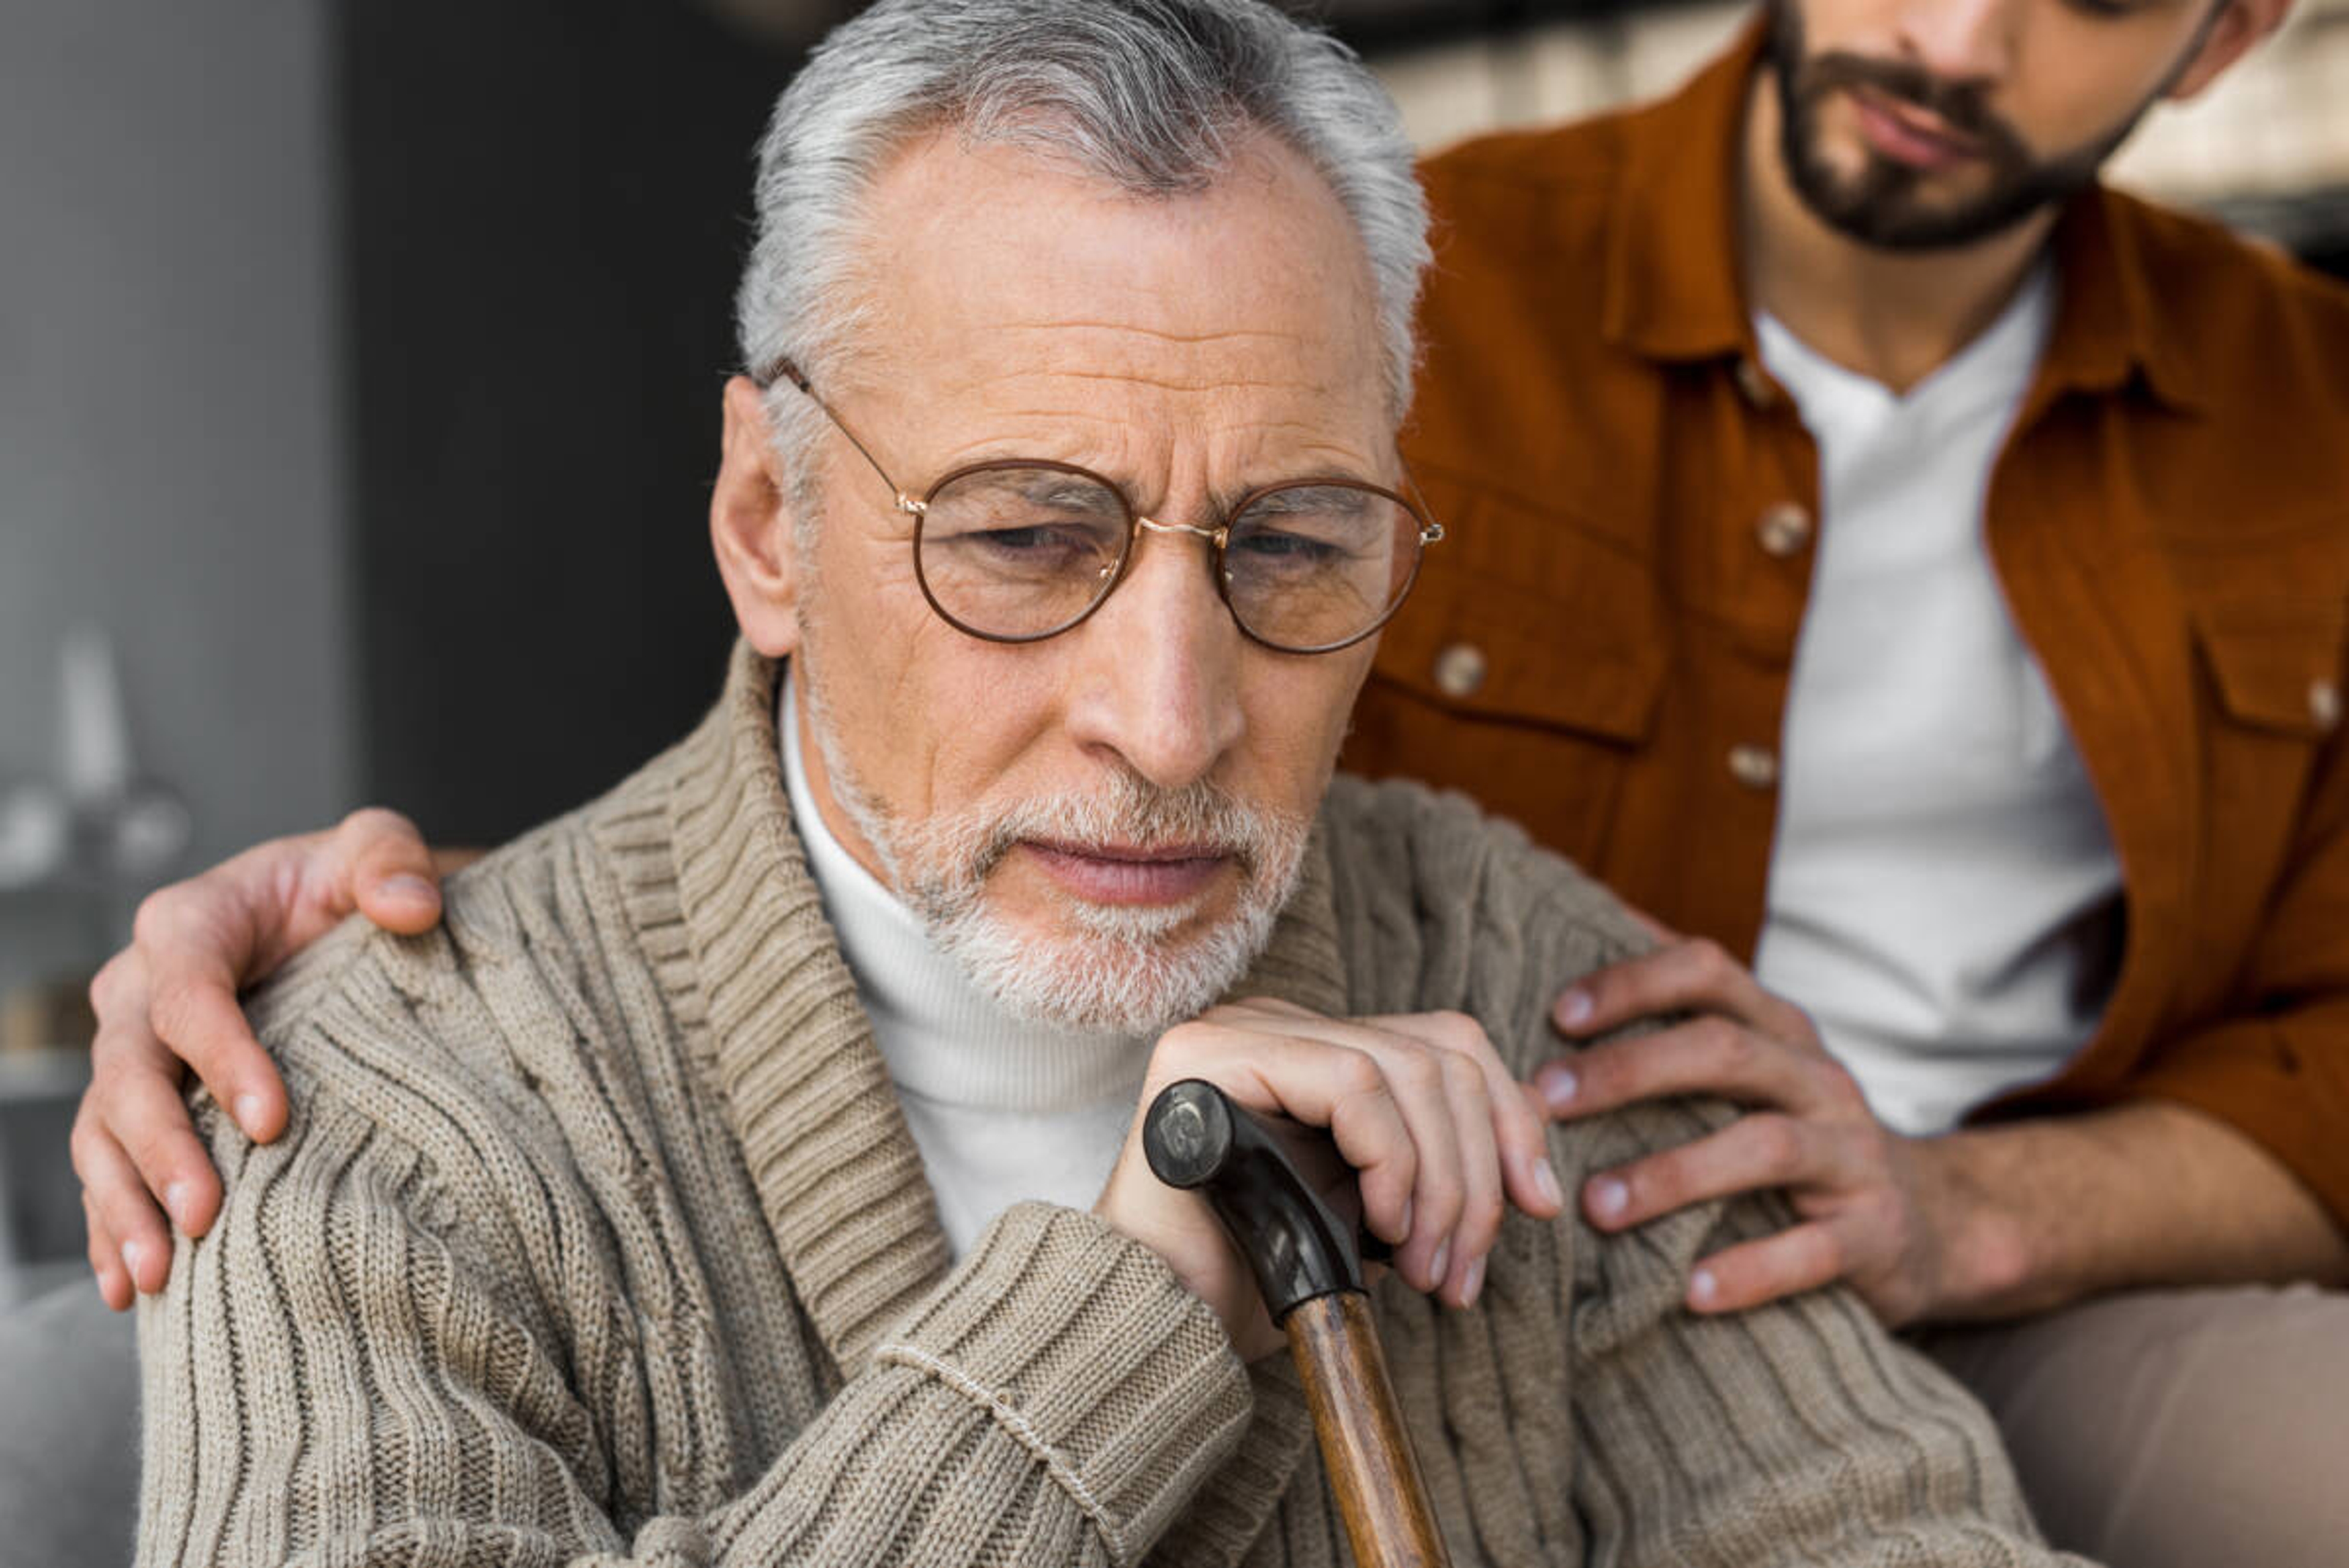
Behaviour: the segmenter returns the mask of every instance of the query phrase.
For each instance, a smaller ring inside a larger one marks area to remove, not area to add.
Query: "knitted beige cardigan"
[[[1279,1360],[1243,1368],[1212,1314],[1149,1252],[1087,1213],[1036,1203],[1012,1208],[952,1267],[920,1162],[804,866],[779,774],[771,667],[740,651],[719,708],[692,736],[601,800],[520,840],[451,883],[443,929],[410,940],[348,927],[301,959],[254,1007],[293,1093],[288,1133],[251,1147],[199,1096],[200,1121],[228,1180],[226,1212],[205,1239],[179,1244],[169,1291],[140,1312],[145,1419],[141,1563],[1326,1564],[1346,1560],[1296,1382]],[[1746,1202],[1702,1209],[1609,1239],[1575,1221],[1510,1220],[1477,1311],[1444,1312],[1391,1280],[1377,1300],[1392,1365],[1458,1563],[2044,1563],[2009,1469],[1980,1409],[1840,1293],[1713,1322],[1678,1305],[1693,1259],[1772,1219]],[[1525,1069],[1556,1047],[1542,1021],[1553,990],[1636,940],[1599,889],[1457,799],[1341,780],[1332,788],[1303,887],[1247,987],[1336,1015],[1463,1008]],[[1681,1105],[1557,1129],[1552,1151],[1568,1192],[1591,1168],[1691,1137],[1724,1113]]]

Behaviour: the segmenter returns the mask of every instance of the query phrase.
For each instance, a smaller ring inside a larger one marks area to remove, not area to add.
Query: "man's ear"
[[[724,387],[722,454],[710,504],[711,538],[720,574],[743,635],[758,651],[770,658],[783,658],[795,651],[799,637],[796,600],[806,572],[799,556],[792,488],[777,455],[760,388],[739,374]]]
[[[2224,73],[2255,44],[2280,26],[2289,10],[2292,0],[2220,0],[2220,9],[2208,25],[2200,46],[2187,61],[2164,95],[2170,100],[2182,102],[2196,97]]]

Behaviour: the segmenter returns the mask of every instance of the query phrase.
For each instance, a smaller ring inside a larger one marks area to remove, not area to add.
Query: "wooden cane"
[[[1356,1563],[1362,1568],[1448,1568],[1449,1563],[1414,1450],[1403,1424],[1369,1309],[1359,1226],[1340,1215],[1358,1212],[1353,1175],[1321,1133],[1278,1118],[1258,1117],[1234,1104],[1215,1085],[1195,1078],[1170,1085],[1154,1099],[1143,1120],[1144,1152],[1154,1173],[1170,1186],[1200,1190],[1254,1272],[1274,1322],[1283,1329],[1302,1381],[1325,1465]]]

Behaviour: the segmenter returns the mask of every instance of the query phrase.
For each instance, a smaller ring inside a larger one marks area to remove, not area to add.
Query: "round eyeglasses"
[[[995,460],[955,469],[917,496],[901,488],[792,363],[784,361],[762,380],[786,379],[816,405],[895,494],[895,506],[914,519],[913,545],[917,582],[934,612],[968,635],[994,642],[1031,643],[1068,631],[1097,610],[1124,577],[1143,532],[1192,535],[1208,542],[1215,586],[1242,633],[1278,651],[1309,654],[1340,650],[1372,635],[1399,609],[1415,580],[1425,545],[1444,536],[1416,500],[1350,478],[1307,478],[1263,486],[1238,499],[1214,528],[1159,521],[1142,514],[1116,483],[1079,466],[1040,459]]]

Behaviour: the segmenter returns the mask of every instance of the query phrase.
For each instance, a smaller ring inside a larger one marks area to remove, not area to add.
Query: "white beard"
[[[933,944],[954,960],[976,986],[1015,1017],[1072,1030],[1152,1035],[1200,1014],[1237,984],[1264,949],[1300,874],[1310,819],[1247,805],[1205,783],[1169,792],[1121,770],[1095,792],[1055,794],[907,821],[863,787],[845,754],[802,649],[800,692],[835,799],[879,857],[888,882],[921,919]],[[1136,908],[1061,900],[1074,933],[1048,938],[1019,928],[991,907],[985,886],[988,876],[1019,842],[1040,837],[1060,846],[1209,844],[1232,856],[1241,876],[1236,909],[1219,922],[1183,936],[1181,928],[1197,919],[1204,898],[1170,906]]]

